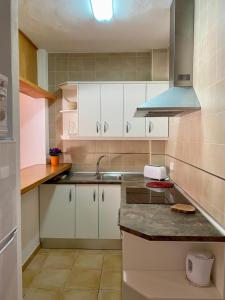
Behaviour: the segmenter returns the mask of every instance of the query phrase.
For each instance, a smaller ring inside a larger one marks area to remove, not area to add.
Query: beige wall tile
[[[181,117],[172,118],[170,124],[170,138],[166,145],[166,153],[173,156],[176,168],[171,174],[173,179],[211,214],[215,218],[224,225],[225,210],[224,205],[225,201],[224,197],[225,193],[225,123],[225,74],[224,70],[225,52],[225,22],[224,13],[225,3],[221,0],[215,1],[207,0],[203,1],[197,0],[195,14],[195,38],[194,61],[194,85],[201,104],[202,110],[198,112]],[[184,161],[180,163],[176,158]]]

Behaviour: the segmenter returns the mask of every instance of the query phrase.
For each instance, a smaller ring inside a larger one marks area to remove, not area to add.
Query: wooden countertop
[[[20,172],[21,188],[21,194],[23,194],[33,189],[43,183],[49,180],[59,174],[71,168],[72,164],[66,163],[62,163],[57,166],[45,165],[46,164],[35,165],[23,169],[22,168]]]

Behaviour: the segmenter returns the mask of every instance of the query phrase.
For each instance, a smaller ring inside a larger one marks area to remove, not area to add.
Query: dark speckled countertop
[[[154,241],[198,241],[225,242],[225,236],[218,231],[198,209],[195,214],[188,215],[171,211],[170,205],[152,204],[126,204],[126,187],[145,187],[146,183],[143,177],[137,177],[133,176],[132,181],[122,181],[122,196],[120,214],[120,229],[143,238]]]
[[[105,179],[98,180],[94,173],[71,173],[63,179],[60,175],[47,183],[67,184],[86,183],[100,184],[108,183],[121,184],[122,194],[120,213],[120,221],[119,223],[121,230],[128,232],[148,240],[157,241],[182,241],[225,242],[225,236],[218,231],[198,209],[195,214],[191,215],[184,214],[171,211],[170,205],[154,204],[126,204],[126,187],[144,187],[149,180],[145,180],[142,174],[130,174],[124,173],[122,177],[115,180]]]

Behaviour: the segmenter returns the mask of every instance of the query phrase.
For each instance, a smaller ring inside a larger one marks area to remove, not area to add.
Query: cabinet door
[[[137,106],[144,103],[146,98],[146,84],[124,84],[124,136],[129,137],[145,137],[145,118],[135,118],[134,116]]]
[[[100,136],[101,132],[100,115],[100,85],[98,84],[79,84],[78,91],[79,97],[78,95],[79,107],[79,136],[84,137],[95,137]]]
[[[123,84],[102,84],[101,87],[101,120],[102,136],[111,137],[122,137],[123,133]]]
[[[149,137],[157,137],[159,138],[168,137],[168,124],[169,120],[168,117],[155,117],[151,118],[146,118],[146,136]],[[146,100],[149,100],[154,97],[165,91],[169,88],[169,83],[150,83],[148,84],[147,85],[146,96]]]
[[[75,238],[75,185],[61,185],[49,184],[45,184],[40,186],[40,238]]]
[[[98,239],[98,185],[92,184],[77,184],[76,187],[76,238],[81,239]]]
[[[121,199],[121,186],[119,185],[105,184],[103,185],[99,185],[99,238],[102,239],[120,239],[120,230],[118,224],[118,218]]]

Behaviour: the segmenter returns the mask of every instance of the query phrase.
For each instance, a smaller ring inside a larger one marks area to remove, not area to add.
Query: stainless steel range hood
[[[174,116],[180,114],[196,111],[201,109],[199,101],[193,87],[193,61],[194,39],[194,0],[174,0],[171,5],[170,16],[170,60],[169,64],[170,76],[170,88],[166,91],[155,97],[147,101],[136,109],[135,117],[147,117]]]

